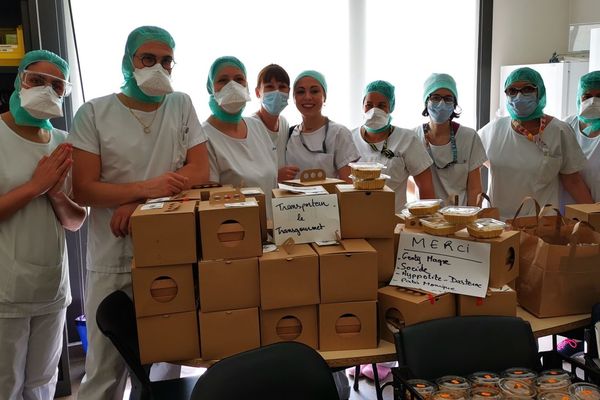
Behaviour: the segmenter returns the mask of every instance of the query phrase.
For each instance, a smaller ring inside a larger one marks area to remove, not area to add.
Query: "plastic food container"
[[[347,164],[350,166],[352,175],[358,179],[375,179],[379,177],[383,168],[385,168],[385,165],[375,162],[356,162]]]
[[[354,188],[361,190],[375,190],[382,189],[385,185],[385,181],[391,177],[387,175],[380,175],[379,177],[371,179],[366,179],[358,178],[353,175],[349,177],[353,179],[353,184]]]
[[[472,236],[476,238],[492,238],[500,236],[506,227],[506,223],[490,218],[480,218],[468,224],[467,227],[468,233]]]
[[[482,386],[471,389],[469,393],[469,398],[473,400],[478,399],[476,400],[487,399],[502,399],[503,395],[499,389],[494,387],[485,387]]]
[[[504,378],[500,380],[498,385],[500,390],[505,398],[516,399],[532,399],[536,397],[536,391],[534,387],[525,381],[520,379]]]
[[[459,393],[466,396],[471,386],[469,382],[466,378],[460,376],[452,375],[448,375],[437,379],[436,382],[441,392],[443,390]]]
[[[441,199],[432,199],[430,200],[420,200],[411,202],[406,204],[405,206],[412,215],[419,216],[424,216],[431,215],[438,211],[441,205],[442,201]]]
[[[568,392],[548,392],[544,393],[541,393],[538,397],[539,400],[571,400],[575,397],[571,396]]]
[[[498,383],[500,379],[500,375],[496,373],[487,371],[480,371],[467,376],[473,387],[479,386],[492,387],[497,387]]]
[[[581,400],[600,400],[600,387],[589,383],[581,382],[572,384],[569,388],[569,392],[574,399]]]
[[[478,219],[478,214],[481,209],[480,207],[470,206],[446,206],[439,211],[444,217],[447,221],[456,224],[466,224],[474,221]]]
[[[426,399],[431,399],[433,394],[437,389],[437,385],[429,381],[420,379],[411,379],[406,382],[417,391],[420,395]]]
[[[444,390],[439,390],[433,393],[431,399],[434,400],[465,400],[466,398],[464,393],[456,392],[443,389]]]
[[[516,367],[518,368],[510,368],[504,371],[501,375],[502,377],[507,378],[522,380],[532,385],[538,374],[534,371],[526,368],[522,368]]]
[[[464,227],[464,225],[453,224],[444,219],[440,214],[434,216],[420,219],[420,221],[424,231],[429,234],[436,235],[448,235],[452,234],[456,232]]]
[[[570,377],[568,375],[542,375],[538,376],[535,380],[535,386],[539,394],[540,393],[549,392],[566,391],[571,383]]]

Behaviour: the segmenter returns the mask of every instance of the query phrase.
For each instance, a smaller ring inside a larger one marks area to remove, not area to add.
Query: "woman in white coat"
[[[565,123],[542,112],[546,102],[546,91],[542,77],[538,72],[525,66],[514,71],[506,79],[504,89],[507,96],[507,108],[510,115],[490,122],[480,130],[479,134],[489,159],[489,194],[493,205],[499,208],[501,219],[512,219],[525,196],[531,196],[541,204],[559,205],[559,181],[577,203],[591,203],[592,199],[589,191],[579,172],[585,165],[585,157],[574,136],[571,128]],[[528,204],[523,210],[524,215],[534,213],[533,207]]]
[[[61,353],[66,307],[71,303],[64,229],[72,231],[79,229],[85,218],[85,210],[69,198],[70,189],[67,178],[72,166],[72,147],[65,142],[67,133],[53,127],[48,119],[61,116],[63,100],[70,92],[68,63],[55,54],[41,49],[26,54],[20,64],[9,106],[9,111],[0,116],[0,342],[2,346],[2,360],[0,364],[0,399],[53,399],[58,375],[57,368]]]
[[[359,159],[360,155],[355,146],[350,131],[346,127],[331,120],[322,114],[322,108],[325,102],[327,94],[327,84],[324,76],[317,71],[308,70],[299,74],[293,85],[294,100],[297,108],[302,115],[302,123],[294,127],[290,135],[286,152],[286,159],[287,163],[298,166],[300,171],[317,168],[324,170],[327,177],[341,179],[351,183],[349,176],[351,172],[348,164]]]

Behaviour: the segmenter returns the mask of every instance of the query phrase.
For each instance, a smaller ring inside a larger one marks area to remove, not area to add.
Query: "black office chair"
[[[165,399],[178,400],[188,400],[199,377],[191,377],[151,382],[149,378],[149,374],[151,365],[141,365],[134,306],[132,301],[127,294],[122,291],[115,291],[106,297],[99,305],[96,316],[97,325],[102,333],[110,339],[125,361],[130,372],[131,388],[130,400],[143,400],[150,399],[154,400]]]
[[[303,400],[307,399],[320,400],[339,400],[337,392],[330,368],[318,352],[306,345],[296,342],[280,342],[234,355],[221,360],[209,368],[199,379],[193,391],[191,400],[218,400],[241,399],[281,400]]]

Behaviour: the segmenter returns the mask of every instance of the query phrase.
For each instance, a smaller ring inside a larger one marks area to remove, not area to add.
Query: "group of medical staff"
[[[396,213],[406,204],[409,177],[419,198],[458,198],[459,205],[475,205],[482,190],[480,171],[482,165],[489,167],[489,197],[503,219],[511,218],[525,196],[531,196],[541,204],[590,203],[600,200],[600,149],[600,70],[582,76],[577,97],[578,114],[563,121],[543,113],[547,95],[541,75],[531,68],[520,68],[511,73],[504,85],[509,116],[492,121],[478,132],[455,121],[461,114],[456,83],[449,74],[432,74],[425,82],[422,96],[424,124],[410,130],[391,124],[395,103],[394,85],[380,79],[366,85],[363,99],[364,123],[352,131],[322,113],[329,89],[324,75],[311,69],[300,73],[293,82],[280,65],[270,64],[259,73],[255,93],[262,103],[259,110],[251,116],[241,116],[251,98],[245,65],[234,56],[219,57],[211,66],[206,84],[211,115],[200,123],[189,96],[171,89],[175,42],[168,32],[159,27],[142,26],[129,33],[122,61],[123,84],[121,91],[88,101],[77,110],[70,133],[54,128],[49,120],[62,116],[63,99],[70,94],[69,65],[56,54],[41,49],[27,53],[20,63],[8,111],[0,116],[0,339],[3,348],[0,366],[0,399],[51,399],[55,389],[66,308],[71,300],[64,229],[74,231],[82,226],[89,206],[86,267],[87,271],[85,307],[89,342],[79,399],[122,399],[127,376],[126,365],[113,345],[98,329],[95,316],[99,303],[116,289],[131,294],[132,245],[129,235],[129,218],[137,206],[150,198],[173,195],[204,182],[261,187],[268,196],[279,181],[296,178],[303,169],[322,168],[328,176],[351,182],[350,162],[361,161],[384,163],[389,185],[396,194]],[[292,94],[302,121],[292,127],[281,114]],[[169,364],[155,364],[152,377],[177,377],[180,368]],[[349,389],[340,395],[347,399]]]

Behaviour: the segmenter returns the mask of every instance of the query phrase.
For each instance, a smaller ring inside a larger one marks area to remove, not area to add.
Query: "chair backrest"
[[[221,400],[234,399],[253,399],[270,400],[321,399],[325,400],[338,399],[337,389],[330,368],[318,352],[306,345],[296,342],[281,342],[245,352],[223,359],[212,366],[200,377],[191,396],[191,400],[217,399]]]
[[[117,290],[106,297],[99,305],[96,315],[96,321],[100,330],[113,344],[117,349],[127,364],[130,371],[139,382],[146,386],[150,384],[148,373],[144,366],[141,364],[139,350],[137,330],[134,305],[131,299],[125,292]]]
[[[465,316],[432,320],[405,327],[395,334],[396,348],[400,366],[407,366],[414,378],[433,379],[449,374],[465,376],[476,371],[488,371],[499,372],[511,367],[524,367],[539,371],[541,367],[537,345],[529,323],[517,317],[487,316]]]

